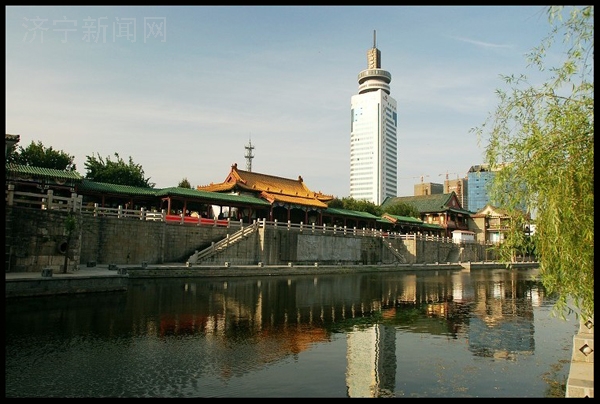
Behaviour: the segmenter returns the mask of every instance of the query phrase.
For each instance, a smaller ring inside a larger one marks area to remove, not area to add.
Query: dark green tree
[[[21,165],[46,168],[69,171],[76,171],[76,166],[74,162],[74,157],[63,151],[54,150],[51,146],[46,148],[40,140],[36,143],[32,141],[27,147],[15,146],[10,150],[7,156],[7,162]]]
[[[335,202],[334,206],[330,205],[336,200],[330,202],[328,206],[341,208],[343,209],[370,213],[376,216],[381,216],[381,208],[377,205],[372,202],[364,200],[357,200],[351,197],[345,197],[341,199],[336,199],[340,202]],[[337,206],[341,203],[341,207]]]
[[[342,200],[336,197],[327,204],[328,206],[329,207],[339,209],[343,209],[344,206]]]
[[[178,187],[182,188],[186,188],[190,189],[192,188],[190,183],[187,178],[183,178],[178,185]]]
[[[144,178],[144,171],[141,165],[134,163],[130,155],[128,164],[120,157],[118,153],[113,153],[117,161],[112,161],[109,155],[105,160],[99,156],[86,156],[85,166],[87,171],[86,178],[97,182],[102,182],[120,185],[153,188],[156,184],[150,182],[150,178]]]
[[[495,204],[507,210],[512,218],[510,229],[501,249],[503,259],[510,261],[516,250],[528,249],[526,243],[533,242],[540,266],[541,278],[548,292],[556,294],[559,299],[554,309],[562,316],[570,309],[585,319],[593,316],[594,308],[594,68],[594,29],[593,6],[579,6],[559,7],[552,6],[547,8],[551,28],[550,34],[528,56],[528,62],[542,72],[549,72],[549,78],[542,84],[530,84],[526,75],[504,77],[509,91],[497,90],[499,105],[481,127],[473,129],[481,140],[489,133],[489,139],[486,149],[486,160],[492,169],[498,169],[490,188],[491,197]],[[519,209],[523,202],[534,217],[536,226],[535,238],[525,238],[523,229],[528,219]],[[564,49],[554,50],[557,46],[562,37]],[[547,68],[546,59],[559,66]],[[564,60],[556,62],[556,55],[563,55]],[[552,50],[552,58],[546,57]]]
[[[412,205],[403,202],[399,202],[386,208],[384,213],[388,213],[389,214],[399,216],[412,217],[420,219],[420,212]]]

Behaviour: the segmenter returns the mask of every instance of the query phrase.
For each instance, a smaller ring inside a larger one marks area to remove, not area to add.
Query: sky
[[[500,102],[495,91],[506,87],[501,75],[526,74],[534,80],[543,80],[540,72],[528,66],[526,57],[552,30],[543,6],[109,6],[6,6],[6,134],[20,134],[19,146],[26,147],[33,141],[74,156],[77,171],[85,177],[88,155],[116,161],[115,152],[126,162],[139,164],[156,188],[176,187],[184,178],[193,186],[224,182],[233,164],[247,170],[246,145],[253,145],[251,171],[291,179],[302,177],[308,189],[342,198],[349,196],[350,138],[350,100],[358,91],[358,74],[367,67],[367,52],[373,45],[375,31],[383,68],[392,74],[391,96],[398,102],[398,196],[413,196],[415,183],[464,178],[471,166],[484,163],[486,139],[478,139],[472,128],[481,127]]]

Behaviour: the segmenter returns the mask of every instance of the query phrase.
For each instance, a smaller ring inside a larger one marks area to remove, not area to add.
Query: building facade
[[[427,195],[440,194],[444,194],[444,188],[442,184],[429,182],[426,183],[422,182],[414,185],[414,196]]]
[[[387,198],[381,206],[385,212],[387,208],[396,204],[401,203],[413,206],[419,212],[421,221],[426,224],[440,226],[442,229],[442,237],[452,237],[453,230],[469,230],[469,223],[470,213],[462,208],[455,193],[447,194],[438,194]]]
[[[359,200],[367,200],[379,206],[388,197],[397,197],[397,169],[398,165],[397,138],[397,102],[390,95],[390,89],[391,75],[388,71],[381,69],[381,52],[376,48],[375,33],[373,48],[367,52],[368,68],[358,74],[359,93],[351,97],[350,171],[350,197]]]
[[[488,164],[483,164],[479,165],[475,165],[470,168],[467,174],[468,182],[468,205],[467,209],[471,212],[477,212],[491,203],[488,187],[491,182],[494,178],[495,172],[490,170]]]
[[[468,178],[462,178],[450,179],[446,178],[444,182],[443,193],[449,193],[454,192],[457,196],[461,205],[465,210],[469,210],[468,197]]]

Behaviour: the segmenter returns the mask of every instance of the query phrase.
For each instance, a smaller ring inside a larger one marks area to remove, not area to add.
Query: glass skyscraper
[[[490,197],[488,188],[489,184],[493,180],[496,173],[494,171],[490,171],[489,166],[485,164],[471,166],[467,175],[468,181],[468,210],[472,212],[476,212],[484,208],[488,204],[490,204]]]

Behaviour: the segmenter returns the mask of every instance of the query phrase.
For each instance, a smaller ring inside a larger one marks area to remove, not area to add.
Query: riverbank
[[[192,277],[229,277],[252,276],[279,276],[359,273],[364,272],[427,271],[454,270],[452,271],[506,268],[505,264],[498,262],[465,263],[403,264],[375,265],[322,265],[315,263],[311,265],[274,265],[270,266],[258,265],[230,265],[226,262],[223,266],[205,265],[187,265],[180,263],[153,265],[100,265],[94,266],[80,265],[76,271],[70,270],[66,273],[50,271],[34,272],[5,272],[5,298],[44,295],[126,290],[128,278]],[[536,268],[539,264],[535,262],[519,262],[511,264],[513,269]]]

